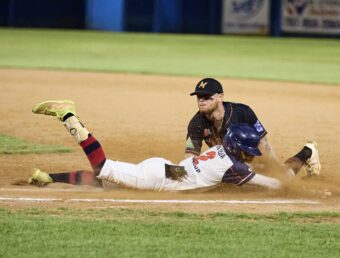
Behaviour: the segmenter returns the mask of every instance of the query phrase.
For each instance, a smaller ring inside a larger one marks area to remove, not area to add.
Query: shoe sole
[[[70,104],[74,105],[74,102],[71,100],[50,100],[48,101],[41,102],[37,104],[33,107],[32,112],[38,114],[45,114],[47,104]],[[43,107],[45,108],[42,108]]]

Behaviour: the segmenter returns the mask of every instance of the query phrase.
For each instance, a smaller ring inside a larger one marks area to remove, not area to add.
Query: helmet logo
[[[264,129],[262,125],[258,120],[254,125],[254,126],[256,130],[256,131],[260,133],[264,131]]]

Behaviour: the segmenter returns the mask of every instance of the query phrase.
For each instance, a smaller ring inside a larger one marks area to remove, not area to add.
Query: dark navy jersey
[[[201,151],[203,140],[210,147],[223,143],[223,138],[226,133],[228,129],[232,124],[241,123],[246,123],[253,127],[260,134],[261,138],[265,136],[267,132],[260,122],[252,109],[248,106],[243,104],[228,102],[223,102],[223,104],[225,111],[221,129],[219,130],[215,127],[213,121],[208,120],[204,115],[199,112],[197,112],[191,120],[188,126],[188,130],[186,140],[186,147],[185,152],[194,154],[199,155]]]

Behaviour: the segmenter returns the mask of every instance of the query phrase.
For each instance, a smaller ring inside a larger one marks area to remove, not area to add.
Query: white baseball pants
[[[151,158],[141,162],[137,164],[125,163],[127,162],[114,161],[107,159],[98,177],[99,179],[117,183],[117,184],[121,184],[131,188],[149,190],[159,191],[163,190],[166,181],[165,172],[165,164],[172,164],[170,161],[162,158]]]

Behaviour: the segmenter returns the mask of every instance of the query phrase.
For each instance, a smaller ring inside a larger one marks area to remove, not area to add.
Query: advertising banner
[[[223,0],[222,25],[222,33],[228,34],[259,34],[264,35],[268,34],[269,30],[269,0]]]
[[[340,34],[340,0],[283,0],[282,10],[281,27],[283,32],[325,34]]]

